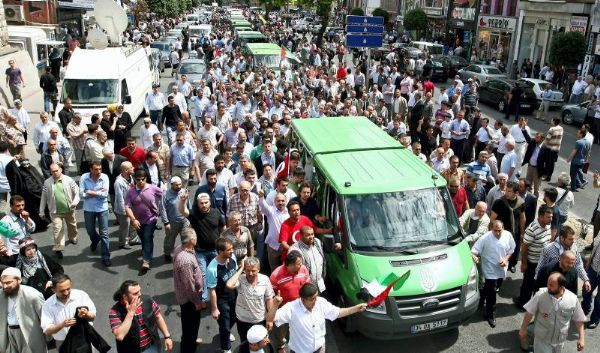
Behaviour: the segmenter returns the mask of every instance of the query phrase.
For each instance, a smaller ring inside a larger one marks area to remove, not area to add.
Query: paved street
[[[71,245],[67,246],[62,263],[66,271],[73,279],[74,288],[85,289],[98,307],[98,314],[95,326],[105,339],[114,346],[114,340],[109,329],[107,312],[113,303],[112,294],[124,279],[134,279],[140,282],[143,292],[152,295],[160,305],[176,343],[176,353],[181,332],[179,317],[180,311],[179,306],[174,305],[173,284],[170,264],[165,264],[162,258],[162,241],[164,237],[164,231],[156,231],[154,254],[156,258],[152,268],[145,276],[139,273],[141,253],[139,249],[118,251],[116,228],[113,224],[111,215],[110,228],[113,267],[107,269],[101,265],[99,254],[92,254],[89,249],[90,242],[84,229],[83,212],[79,213],[80,243],[75,246]],[[498,310],[498,326],[492,330],[478,313],[457,330],[411,339],[389,342],[373,341],[358,335],[345,335],[334,325],[330,325],[330,335],[328,335],[328,352],[356,353],[369,351],[375,348],[380,352],[519,352],[517,333],[522,316],[512,305],[511,297],[517,294],[520,283],[520,274],[514,274],[505,282],[499,295]],[[206,310],[202,320],[199,336],[205,341],[196,352],[215,352],[218,347],[218,332],[216,323]],[[588,187],[585,192],[577,193],[574,214],[589,220],[598,192]],[[558,172],[569,170],[564,160],[573,145],[576,127],[567,126],[561,154],[563,162],[558,164]],[[41,94],[25,100],[25,106],[31,113],[33,124],[39,121],[38,115],[32,112],[38,112],[42,107]],[[35,234],[35,239],[41,246],[42,251],[51,252],[51,232],[47,232]],[[587,330],[586,351],[594,351],[594,347],[600,346],[600,333]],[[483,114],[495,119],[501,117],[498,112],[486,106],[481,106]],[[532,129],[545,132],[549,125],[532,120],[529,121]],[[170,72],[168,68],[161,82],[164,91],[170,81]],[[576,352],[573,334],[567,348],[566,352]],[[600,168],[600,157],[592,160],[591,170]],[[29,145],[28,154],[36,163],[38,156]],[[599,146],[595,145],[592,156],[600,155]],[[139,135],[139,122],[134,128],[134,135]]]

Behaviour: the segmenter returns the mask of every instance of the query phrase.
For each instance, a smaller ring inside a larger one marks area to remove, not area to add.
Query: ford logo
[[[438,299],[427,299],[422,302],[422,307],[426,309],[431,309],[437,307],[439,304],[440,303]]]

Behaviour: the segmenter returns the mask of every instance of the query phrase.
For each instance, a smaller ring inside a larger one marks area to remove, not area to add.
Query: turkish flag
[[[388,297],[391,290],[398,283],[402,280],[402,282],[399,286],[398,289],[403,285],[408,278],[410,274],[410,270],[407,270],[405,273],[388,284],[384,291],[368,302],[367,305],[369,307],[375,307],[381,304]]]

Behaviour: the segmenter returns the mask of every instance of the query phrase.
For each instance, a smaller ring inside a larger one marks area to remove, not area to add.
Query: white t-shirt
[[[515,246],[515,242],[512,235],[509,231],[503,230],[499,240],[495,237],[492,231],[488,232],[476,241],[471,251],[475,254],[479,256],[483,274],[486,279],[496,279],[505,278],[508,266],[500,266],[501,259],[513,253]]]

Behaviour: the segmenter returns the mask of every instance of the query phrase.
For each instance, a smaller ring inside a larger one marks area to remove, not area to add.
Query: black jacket
[[[120,169],[123,162],[127,161],[127,159],[119,154],[115,154],[113,162],[113,166],[112,173],[110,171],[108,162],[104,157],[101,161],[102,173],[106,174],[109,178],[109,194],[114,195],[114,183],[116,179],[121,172]]]
[[[547,171],[546,165],[545,161],[547,160],[548,148],[544,145],[542,145],[538,154],[536,162],[536,167],[539,176],[546,175]],[[536,146],[535,142],[532,142],[528,144],[523,160],[523,165],[527,165],[530,161]]]
[[[153,182],[152,182],[149,170],[149,167],[146,161],[144,161],[140,166],[141,169],[145,170],[146,174],[146,182],[149,184],[153,184]],[[159,180],[157,185],[156,186],[160,187],[162,186],[162,182],[160,174],[160,170],[159,173]],[[157,167],[158,169],[158,164]]]
[[[254,164],[257,172],[257,178],[261,177],[263,173],[263,164],[261,156],[262,156],[262,152],[261,154],[258,158],[254,160]],[[275,159],[275,165],[272,166],[274,172],[276,170],[278,166],[283,160],[283,156],[276,152],[274,153]]]
[[[63,131],[63,135],[66,137],[68,136],[67,129],[67,125],[71,122],[74,115],[74,110],[63,107],[63,108],[58,114],[59,120]]]
[[[44,295],[45,299],[49,298],[54,293],[51,288],[52,287],[46,288],[47,281],[50,281],[52,276],[59,274],[64,274],[64,270],[62,266],[51,257],[44,253],[41,253],[47,265],[49,270],[50,270],[51,276],[49,276],[44,269],[40,268],[36,271],[34,275],[26,279],[24,277],[22,283],[34,288]],[[23,267],[18,269],[23,273]]]
[[[76,324],[70,328],[63,343],[59,349],[59,353],[92,353],[92,344],[99,352],[104,353],[108,352],[111,348],[108,344],[89,323],[87,320],[76,317]]]
[[[122,147],[126,147],[126,142],[127,138],[131,137],[131,131],[133,124],[130,114],[126,112],[123,112],[120,118],[118,118],[116,131],[115,129],[114,134],[115,151],[120,151]],[[123,129],[119,129],[120,124],[126,127]]]

